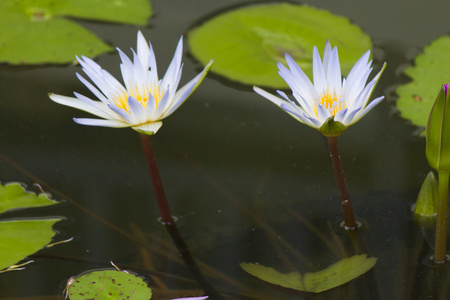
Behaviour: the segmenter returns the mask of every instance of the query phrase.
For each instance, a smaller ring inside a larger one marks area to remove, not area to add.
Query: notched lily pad
[[[303,69],[308,76],[312,76],[312,52],[314,45],[323,50],[327,39],[339,48],[340,63],[344,74],[348,73],[353,65],[363,53],[372,48],[371,39],[358,27],[350,23],[348,19],[334,15],[327,11],[313,8],[308,6],[284,3],[264,4],[254,5],[230,11],[217,16],[189,32],[188,37],[188,42],[192,52],[197,59],[205,65],[213,58],[215,62],[212,71],[233,80],[248,84],[252,84],[278,88],[288,87],[278,73],[277,62],[285,63],[285,54],[289,53]]]
[[[97,37],[91,32],[71,20],[63,18],[68,17],[141,25],[145,25],[151,14],[151,8],[149,0],[120,0],[114,1],[104,0],[3,0],[0,3],[0,28],[7,28],[7,30],[0,30],[0,62],[14,64],[68,63],[73,61],[76,55],[84,55],[92,57],[104,52],[112,50],[112,48]]]
[[[67,297],[71,300],[100,299],[118,299],[141,300],[149,300],[152,296],[151,290],[142,278],[124,271],[107,269],[102,270],[90,271],[76,277],[72,277],[67,284],[66,291]]]
[[[412,79],[412,81],[397,88],[396,91],[399,97],[396,103],[402,117],[410,120],[415,125],[425,129],[431,109],[436,98],[436,92],[442,85],[450,82],[450,36],[443,36],[432,42],[429,46],[425,47],[423,52],[416,57],[414,62],[414,66],[409,66],[403,72]]]
[[[266,282],[288,288],[300,291],[319,293],[342,285],[356,278],[370,270],[376,263],[377,258],[367,258],[367,254],[362,254],[346,258],[320,271],[313,273],[306,273],[303,275],[297,272],[283,274],[270,267],[266,267],[258,264],[248,263],[241,263],[240,266],[248,273]]]
[[[0,270],[4,269],[16,264],[27,257],[43,248],[50,243],[55,233],[52,228],[55,223],[61,220],[61,218],[52,218],[48,219],[25,220],[5,221],[0,221]]]
[[[43,193],[36,195],[35,193],[27,192],[23,186],[18,183],[11,183],[4,185],[0,185],[0,214],[10,210],[17,209],[26,208],[47,206],[59,203],[50,199],[47,195]]]
[[[25,258],[41,249],[50,243],[55,233],[52,228],[54,224],[63,219],[59,218],[41,218],[37,219],[31,219],[9,220],[0,221],[0,271],[14,265]],[[57,204],[57,202],[49,199],[46,194],[37,195],[26,191],[19,183],[11,183],[4,185],[0,185],[0,213],[11,210],[45,206]]]

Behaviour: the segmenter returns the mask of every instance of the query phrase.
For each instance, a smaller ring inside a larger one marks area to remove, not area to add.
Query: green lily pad
[[[41,218],[39,219],[30,219],[10,220],[0,221],[0,270],[10,267],[49,244],[55,234],[51,227],[62,218]],[[12,184],[0,185],[0,213],[11,210],[45,206],[57,204],[57,202],[50,200],[46,194],[37,195],[26,191],[20,184],[16,183],[10,183]]]
[[[61,218],[54,218],[50,219],[23,220],[9,221],[0,221],[0,270],[4,269],[16,264],[30,255],[45,247],[46,245],[50,243],[55,233],[52,229],[52,226],[57,222],[61,220]]]
[[[278,74],[277,62],[285,63],[285,53],[289,53],[301,67],[308,76],[312,76],[312,55],[313,47],[317,46],[319,51],[323,51],[327,39],[334,45],[338,47],[342,72],[346,75],[363,53],[372,48],[371,40],[361,29],[343,17],[334,15],[329,12],[304,5],[298,5],[285,3],[254,5],[226,12],[206,22],[190,31],[188,35],[188,42],[193,55],[205,66],[212,58],[215,62],[211,70],[216,73],[241,83],[280,88],[288,86]]]
[[[429,46],[425,47],[423,53],[418,55],[415,59],[414,66],[409,66],[403,72],[410,77],[412,81],[399,87],[395,90],[399,97],[397,101],[397,107],[400,112],[402,117],[410,120],[414,125],[425,128],[427,124],[429,114],[436,98],[438,89],[443,85],[450,82],[450,36],[443,36],[432,42]]]
[[[66,289],[67,296],[71,300],[100,299],[118,299],[141,300],[149,300],[152,296],[151,290],[142,278],[124,271],[106,269],[104,270],[91,271],[80,275],[80,276],[71,278],[68,283]]]
[[[377,258],[367,258],[367,254],[362,254],[346,258],[318,272],[302,274],[295,272],[284,274],[277,271],[270,267],[266,267],[258,264],[248,263],[241,263],[240,266],[248,273],[266,282],[288,288],[300,291],[319,293],[342,285],[356,278],[370,270],[376,263]]]
[[[113,49],[86,29],[71,20],[63,18],[68,17],[141,25],[145,25],[151,14],[151,6],[148,0],[39,0],[1,0],[0,5],[0,28],[5,28],[9,30],[0,30],[0,62],[14,64],[68,63],[73,61],[76,55],[83,55],[92,57]]]
[[[11,183],[4,185],[0,185],[0,213],[7,212],[5,211],[16,209],[35,207],[39,207],[53,205],[59,203],[55,201],[50,199],[47,194],[42,193],[38,195],[34,193],[27,192],[23,186],[18,183]]]

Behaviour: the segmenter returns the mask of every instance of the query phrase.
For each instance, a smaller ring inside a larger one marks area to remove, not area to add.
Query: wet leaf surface
[[[344,74],[348,73],[353,65],[360,57],[364,53],[372,47],[371,40],[358,26],[351,24],[349,20],[343,17],[334,15],[327,11],[314,8],[304,5],[297,5],[285,3],[278,4],[266,4],[254,5],[230,11],[217,16],[190,31],[188,37],[189,45],[193,54],[205,66],[211,58],[215,60],[212,71],[229,79],[243,83],[279,88],[287,87],[286,83],[278,74],[277,62],[285,63],[285,54],[289,53],[299,64],[308,76],[312,76],[312,50],[315,45],[322,51],[327,39],[339,48],[340,63]]]

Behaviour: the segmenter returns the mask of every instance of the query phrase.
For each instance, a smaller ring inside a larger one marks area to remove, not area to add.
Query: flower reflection
[[[384,69],[385,64],[380,72],[366,85],[367,80],[372,70],[371,61],[368,61],[370,54],[370,50],[365,53],[356,63],[346,79],[342,79],[337,48],[332,49],[330,44],[327,40],[322,61],[316,46],[313,51],[313,84],[293,59],[286,53],[286,59],[289,69],[282,64],[278,62],[279,73],[291,89],[296,102],[290,100],[284,92],[277,91],[282,98],[273,95],[257,87],[253,87],[256,92],[279,106],[297,120],[307,125],[317,129],[326,136],[338,136],[350,126],[359,120],[384,98],[384,96],[379,97],[368,103],[370,96]]]
[[[203,300],[208,298],[208,296],[204,296],[200,297],[192,297],[182,298],[170,299],[173,300]]]
[[[74,91],[75,98],[55,94],[51,94],[50,98],[57,103],[83,110],[104,119],[74,118],[75,123],[86,125],[112,127],[130,127],[139,132],[147,134],[155,134],[162,125],[161,120],[169,116],[182,104],[201,82],[210,68],[212,61],[204,68],[202,72],[177,91],[182,72],[181,56],[183,47],[181,37],[173,58],[163,78],[158,79],[156,60],[151,44],[146,41],[142,33],[138,31],[137,40],[137,52],[133,52],[133,62],[118,48],[122,62],[120,66],[125,87],[110,74],[92,60],[86,57],[77,58],[85,73],[97,87],[77,73],[78,78],[100,101],[93,100]]]

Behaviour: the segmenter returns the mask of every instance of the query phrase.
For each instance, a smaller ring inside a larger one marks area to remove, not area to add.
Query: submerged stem
[[[183,238],[174,223],[170,223],[165,225],[166,228],[175,244],[177,249],[185,264],[193,276],[200,285],[206,294],[213,299],[224,299],[209,283],[203,275],[200,269],[191,254]]]
[[[158,169],[151,144],[150,135],[139,133],[141,141],[145,155],[148,167],[152,181],[156,197],[162,220],[162,223],[167,224],[173,224],[173,221],[169,206],[167,201],[162,183],[159,173]]]
[[[435,246],[434,261],[437,263],[441,263],[445,262],[446,258],[446,243],[447,215],[447,204],[449,184],[449,177],[450,173],[446,171],[438,171],[438,198],[439,198],[437,211],[436,226],[436,235]]]
[[[357,228],[353,211],[346,181],[338,148],[337,137],[327,137],[329,147],[330,155],[332,162],[340,199],[342,211],[344,218],[345,225],[345,229],[350,230],[354,230]]]

